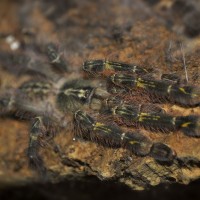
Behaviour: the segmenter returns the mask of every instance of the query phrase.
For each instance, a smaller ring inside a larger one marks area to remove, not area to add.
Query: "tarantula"
[[[36,170],[42,175],[46,175],[46,168],[38,151],[45,141],[50,140],[62,129],[68,127],[72,122],[74,136],[89,140],[111,148],[124,148],[128,149],[137,156],[151,156],[158,162],[163,165],[172,163],[177,157],[175,151],[165,144],[160,142],[154,142],[143,133],[142,128],[149,129],[150,131],[171,132],[178,130],[182,131],[187,136],[200,137],[200,116],[173,116],[168,114],[155,103],[168,102],[190,107],[200,106],[200,89],[194,86],[183,85],[179,79],[169,75],[156,76],[153,69],[146,69],[140,66],[123,63],[104,60],[93,60],[85,61],[82,68],[85,75],[79,74],[68,74],[68,68],[62,56],[58,52],[57,48],[52,44],[48,44],[46,52],[51,65],[43,65],[40,69],[38,62],[29,62],[29,66],[31,70],[43,76],[25,82],[15,88],[1,92],[0,101],[0,107],[1,115],[12,112],[16,113],[20,112],[20,116],[27,116],[31,120],[30,137],[27,154],[30,166]],[[137,96],[143,99],[140,103],[136,100]],[[135,128],[134,132],[131,128]]]

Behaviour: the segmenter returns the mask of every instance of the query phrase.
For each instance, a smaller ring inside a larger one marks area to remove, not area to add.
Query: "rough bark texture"
[[[77,73],[81,73],[82,62],[87,59],[107,59],[139,64],[145,66],[154,66],[162,72],[176,72],[183,77],[184,73],[181,48],[182,43],[188,70],[189,84],[199,85],[200,79],[199,35],[200,31],[198,20],[195,16],[199,14],[200,7],[197,2],[177,1],[143,1],[139,0],[129,1],[114,0],[110,1],[103,0],[95,1],[66,1],[62,0],[45,2],[39,1],[5,1],[0,1],[0,14],[2,19],[0,23],[0,45],[0,52],[13,52],[3,36],[7,34],[13,35],[23,46],[23,41],[31,45],[15,52],[19,53],[34,49],[34,44],[32,40],[38,44],[46,43],[50,41],[57,43],[64,49],[67,63],[73,70],[77,69]],[[59,182],[64,179],[70,178],[74,179],[82,177],[94,176],[104,181],[109,180],[122,183],[136,190],[140,190],[163,183],[180,183],[187,184],[200,177],[200,139],[188,137],[179,132],[168,134],[145,132],[153,141],[160,141],[168,145],[177,152],[177,156],[183,161],[182,165],[176,161],[170,166],[157,164],[152,157],[138,157],[123,149],[114,149],[103,147],[94,143],[81,140],[73,140],[72,131],[68,130],[58,134],[55,138],[63,153],[62,157],[55,153],[51,146],[43,148],[41,153],[49,170],[49,174],[51,182]],[[12,185],[22,185],[41,180],[28,167],[26,154],[29,126],[28,122],[6,117],[0,119],[1,126],[0,131],[0,187],[8,187]],[[22,80],[21,76],[16,76],[27,66],[15,65],[11,62],[4,62],[1,56],[0,83],[2,88],[14,85]],[[161,104],[169,114],[181,115],[200,114],[200,108],[183,108],[175,105]],[[28,30],[33,34],[34,39],[21,32]],[[192,23],[187,22],[191,18]]]

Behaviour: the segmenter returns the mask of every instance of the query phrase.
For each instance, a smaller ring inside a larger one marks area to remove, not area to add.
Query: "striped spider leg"
[[[116,100],[113,104],[113,99],[109,100],[108,98],[105,102],[105,106],[103,110],[104,115],[105,114],[112,115],[114,120],[117,121],[122,122],[120,123],[125,124],[128,126],[140,126],[144,127],[153,131],[160,131],[165,132],[181,130],[186,136],[200,137],[200,117],[191,115],[187,116],[173,116],[163,112],[161,108],[153,104],[136,104],[125,102],[122,101],[124,100],[118,100],[121,103],[117,105]]]
[[[142,75],[149,73],[150,73],[151,69],[146,69],[138,65],[124,63],[111,61],[105,60],[88,60],[83,63],[83,70],[88,73],[98,76],[107,76],[110,74],[112,74],[118,72],[126,72],[135,74]]]
[[[109,79],[113,84],[123,88],[126,88],[131,91],[133,89],[143,89],[143,90],[148,92],[152,97],[162,100],[168,101],[184,106],[189,106],[193,107],[198,106],[200,105],[200,88],[194,86],[184,85],[171,84],[167,82],[163,81],[150,79],[141,77],[137,77],[133,75],[123,74],[114,74],[109,77]]]
[[[110,61],[106,60],[88,60],[83,63],[83,71],[92,76],[98,78],[102,78],[107,79],[107,89],[110,93],[114,94],[123,93],[127,93],[128,91],[139,90],[149,94],[154,102],[155,100],[159,102],[170,101],[173,103],[181,104],[183,106],[198,106],[199,102],[199,88],[191,86],[182,85],[183,80],[178,77],[177,74],[162,74],[154,69],[150,68],[145,68],[141,66],[119,62]],[[117,83],[121,81],[123,82],[123,78],[126,79],[126,78],[131,79],[134,84],[131,85],[134,87],[129,87],[127,82],[123,84]]]
[[[58,121],[52,120],[52,114],[50,119],[49,117],[42,115],[40,115],[40,116],[32,118],[30,131],[29,142],[27,153],[30,168],[37,171],[41,177],[46,178],[47,178],[47,170],[46,168],[43,160],[39,153],[41,147],[45,147],[48,142],[51,142],[51,140],[59,131],[61,127],[59,127]]]
[[[155,143],[141,133],[139,132],[124,132],[119,126],[111,124],[107,124],[100,122],[96,120],[86,113],[80,110],[77,110],[74,115],[74,130],[75,136],[77,136],[91,141],[96,142],[102,145],[114,148],[118,148],[120,147],[125,148],[129,150],[133,153],[138,156],[149,156],[153,157],[157,161],[163,163],[171,163],[174,159],[176,157],[175,153],[171,148],[166,145],[162,143]]]
[[[113,74],[116,73],[123,73],[132,74],[137,76],[141,76],[148,77],[155,79],[160,79],[167,82],[178,83],[182,80],[175,74],[161,74],[161,73],[158,69],[154,68],[146,68],[139,65],[113,61],[105,60],[88,60],[83,63],[83,71],[84,71],[89,74],[94,76],[95,77],[108,77]]]

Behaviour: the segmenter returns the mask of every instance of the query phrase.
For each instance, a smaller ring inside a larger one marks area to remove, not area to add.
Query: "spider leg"
[[[96,77],[100,76],[107,77],[112,74],[118,72],[123,72],[138,75],[142,75],[147,74],[151,72],[151,69],[147,69],[135,64],[129,64],[120,62],[105,60],[88,60],[83,63],[83,71],[84,71],[95,76]]]
[[[109,81],[110,81],[116,85],[119,86],[123,88],[127,88],[131,91],[132,89],[139,88],[143,89],[146,91],[155,98],[155,97],[159,98],[175,103],[179,104],[183,106],[190,106],[194,107],[200,105],[200,88],[193,86],[184,85],[182,86],[175,84],[170,84],[164,81],[158,80],[154,80],[135,76],[127,74],[113,74],[113,75],[109,77]]]
[[[161,80],[165,81],[172,84],[178,84],[182,82],[182,80],[178,74],[174,73],[169,73],[171,74],[165,73],[167,74],[162,74],[161,76]]]
[[[43,116],[40,116],[33,118],[31,126],[29,140],[28,151],[27,155],[29,160],[29,166],[38,173],[41,177],[46,178],[47,178],[47,170],[46,168],[43,160],[39,153],[41,147],[45,145],[45,142],[48,142],[52,140],[58,131],[58,129],[55,124],[49,117]]]
[[[116,148],[122,147],[128,149],[136,155],[139,156],[152,156],[155,160],[168,163],[172,162],[175,157],[175,152],[171,148],[166,145],[162,143],[154,143],[148,138],[139,132],[125,132],[116,125],[114,126],[111,124],[106,124],[95,120],[87,114],[79,110],[74,113],[74,131],[75,135],[84,139],[99,143],[104,146]]]
[[[168,149],[170,148],[166,145],[162,143],[158,142],[156,143],[154,143],[151,148],[149,155],[153,157],[158,163],[163,164],[170,164],[172,160],[176,158],[176,152],[175,152],[171,150]]]
[[[128,126],[141,126],[147,129],[149,129],[155,131],[160,131],[165,132],[181,130],[185,135],[195,137],[199,137],[200,135],[199,130],[200,132],[200,118],[197,116],[191,116],[193,115],[185,116],[173,116],[162,112],[159,107],[153,105],[151,108],[150,104],[143,104],[133,105],[129,103],[114,104],[113,106],[112,102],[107,100],[106,102],[108,102],[105,108],[102,109],[102,113],[107,115],[111,115],[115,121],[121,124],[125,124]]]
[[[58,52],[58,48],[52,43],[48,43],[50,44],[47,44],[46,48],[46,52],[50,62],[52,66],[56,69],[61,71],[62,72],[67,72],[68,70],[68,68],[66,64],[65,60],[64,60],[61,52]]]
[[[12,111],[14,111],[16,106],[15,103],[15,98],[13,94],[12,95],[10,90],[8,93],[5,93],[0,96],[0,116],[6,115],[12,113]]]
[[[44,134],[44,126],[43,122],[42,117],[35,117],[33,121],[31,126],[29,143],[27,157],[28,155],[29,162],[29,166],[33,169],[37,171],[42,177],[45,177],[46,175],[46,168],[43,160],[39,154],[39,150],[41,146],[40,141],[42,137]]]
[[[191,115],[189,116],[182,116],[176,117],[176,121],[175,122],[181,131],[186,135],[190,137],[200,137],[200,117],[198,116]]]

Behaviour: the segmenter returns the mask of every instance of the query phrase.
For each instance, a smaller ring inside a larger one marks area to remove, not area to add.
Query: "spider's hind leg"
[[[4,116],[8,114],[12,113],[12,111],[14,111],[16,106],[15,103],[15,99],[13,94],[10,93],[13,91],[10,91],[5,93],[1,95],[0,96],[0,116]]]
[[[29,160],[29,164],[30,168],[31,168],[37,172],[38,172],[41,177],[46,179],[47,177],[47,170],[46,168],[43,160],[39,153],[41,147],[45,145],[45,142],[47,142],[47,140],[53,139],[56,130],[50,125],[54,123],[51,123],[49,118],[42,116],[38,116],[40,117],[36,117],[33,119],[30,131],[30,136],[28,149],[27,154]]]
[[[121,147],[130,150],[134,154],[138,156],[144,157],[145,156],[149,156],[153,157],[156,161],[161,162],[164,164],[171,164],[176,157],[175,151],[168,146],[162,143],[155,143],[145,136],[141,131],[135,132],[125,132],[117,125],[109,124],[98,121],[93,118],[86,113],[79,110],[74,113],[74,131],[75,135],[84,139],[99,143],[101,145],[108,147],[115,148],[119,148]]]
[[[40,138],[41,138],[43,134],[42,125],[42,118],[38,117],[37,117],[33,120],[30,132],[30,138],[29,142],[28,151],[27,155],[29,160],[29,165],[30,167],[38,172],[39,172],[40,175],[45,176],[46,174],[46,169],[44,165],[44,163],[40,155],[39,154],[40,142]]]

